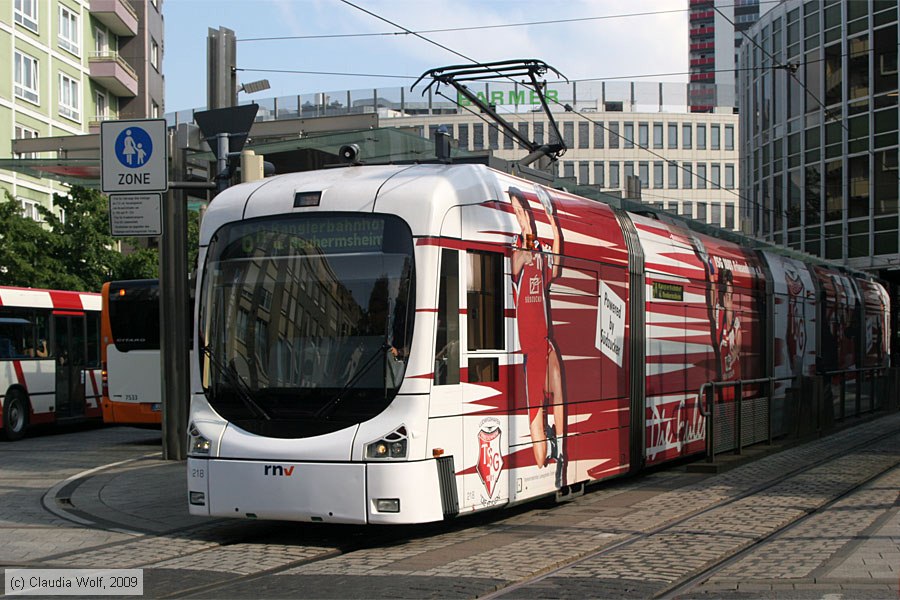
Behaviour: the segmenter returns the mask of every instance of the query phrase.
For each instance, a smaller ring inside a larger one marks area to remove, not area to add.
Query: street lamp
[[[256,81],[247,83],[241,85],[238,91],[250,94],[270,89],[270,82],[266,79]]]

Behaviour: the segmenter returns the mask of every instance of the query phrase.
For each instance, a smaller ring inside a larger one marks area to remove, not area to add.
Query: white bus
[[[20,439],[31,425],[101,417],[100,401],[101,387],[99,351],[101,298],[99,294],[82,292],[0,287],[0,404],[1,409],[0,432],[9,441]]]
[[[705,451],[709,410],[699,392],[714,381],[718,414],[734,414],[737,396],[751,413],[767,416],[769,397],[761,382],[772,376],[774,348],[788,365],[778,373],[792,377],[837,368],[809,352],[825,343],[824,319],[800,313],[800,305],[824,310],[848,304],[828,282],[838,270],[793,259],[780,268],[807,272],[796,285],[775,287],[765,254],[740,244],[692,232],[682,221],[630,213],[477,165],[352,166],[285,175],[233,187],[216,196],[202,221],[189,430],[188,487],[191,514],[248,518],[379,524],[428,522],[528,501],[539,496],[578,493],[585,484]],[[883,369],[888,363],[888,337],[875,327],[886,322],[883,288],[870,281],[872,302],[855,301],[855,310],[867,312],[839,332],[849,353],[858,352],[862,323],[872,322],[872,352],[854,363]],[[775,292],[796,295],[795,310],[767,312]],[[772,411],[784,414],[783,397],[772,399]]]

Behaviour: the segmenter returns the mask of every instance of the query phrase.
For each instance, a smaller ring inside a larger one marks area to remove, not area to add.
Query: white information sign
[[[142,120],[107,121],[101,122],[101,190],[107,193],[126,193],[163,192],[168,189],[168,164],[166,123],[165,119],[146,119]]]
[[[142,237],[153,236],[160,236],[162,232],[161,194],[113,194],[108,197],[110,202],[109,211],[111,235],[115,237],[126,236]]]
[[[625,302],[605,282],[601,282],[600,296],[598,300],[597,317],[598,317],[595,344],[601,352],[621,367],[623,358],[624,348],[625,316]]]

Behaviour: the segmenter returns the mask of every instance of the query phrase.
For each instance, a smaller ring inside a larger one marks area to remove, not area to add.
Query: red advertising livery
[[[99,294],[26,288],[0,287],[0,402],[1,413],[0,432],[7,440],[16,440],[22,437],[29,425],[87,418],[100,418],[101,379],[99,366],[100,316],[101,303]]]
[[[356,167],[286,175],[231,188],[214,199],[202,223],[188,473],[190,512],[203,515],[359,523],[422,523],[580,489],[585,484],[705,450],[707,411],[700,402],[701,389],[714,384],[716,411],[733,411],[739,400],[753,410],[769,410],[762,378],[777,381],[771,409],[776,431],[786,428],[785,391],[802,377],[856,364],[887,366],[887,297],[880,284],[855,274],[696,233],[676,220],[632,213],[476,165],[411,165]],[[840,335],[835,357],[820,350]]]

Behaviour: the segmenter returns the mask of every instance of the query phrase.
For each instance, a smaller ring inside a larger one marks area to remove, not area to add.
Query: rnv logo
[[[264,465],[264,475],[269,476],[284,476],[291,477],[295,467],[296,466],[291,466],[286,468],[279,465]]]

